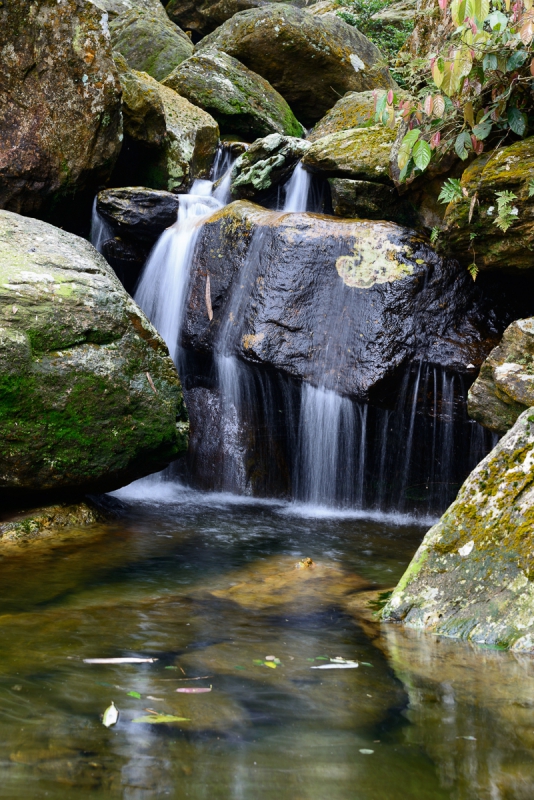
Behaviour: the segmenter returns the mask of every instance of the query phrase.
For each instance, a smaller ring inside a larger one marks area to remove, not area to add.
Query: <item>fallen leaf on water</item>
[[[119,716],[119,712],[112,701],[110,706],[106,709],[103,715],[102,722],[104,726],[109,727],[113,725],[117,722]]]
[[[458,736],[457,739],[463,739],[469,741],[477,741],[476,737],[472,736]]]
[[[363,748],[358,751],[362,754],[369,755],[374,753],[374,750],[368,749]]]
[[[309,667],[312,669],[322,669],[320,670],[329,669],[349,669],[356,668],[359,666],[358,662],[349,661],[345,661],[341,662],[335,661],[337,662],[331,662],[327,664]]]
[[[240,670],[244,670],[247,669],[243,666],[238,665],[234,665],[234,668]]]
[[[271,661],[267,662],[268,661],[264,662],[264,666],[274,669],[276,669],[277,664]]]
[[[155,714],[151,716],[146,716],[138,717],[132,720],[133,723],[164,724],[169,723],[186,721],[190,721],[190,719],[171,715],[159,714]]]
[[[374,667],[373,666],[371,663],[367,662],[360,662],[362,665],[370,667]]]
[[[126,694],[129,694],[127,695],[139,699],[141,698],[141,694],[135,691],[130,691]]]
[[[119,658],[101,658],[83,659],[84,663],[95,664],[115,664],[138,663],[152,663],[158,660],[157,658],[151,658],[121,657]]]
[[[155,701],[162,702],[165,700],[163,698],[159,698],[152,696],[147,696],[147,700],[148,699]]]
[[[175,690],[176,692],[181,693],[195,694],[211,692],[212,690],[212,686],[208,687],[210,688],[204,687],[180,687]]]

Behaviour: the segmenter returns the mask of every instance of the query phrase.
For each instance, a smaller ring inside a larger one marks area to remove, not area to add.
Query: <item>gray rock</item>
[[[0,497],[12,499],[33,492],[82,493],[111,490],[164,467],[183,450],[176,428],[177,415],[183,411],[180,383],[164,342],[121,285],[104,258],[85,240],[39,221],[0,210],[0,439],[5,443],[0,452]]]
[[[391,153],[397,134],[396,128],[391,129],[381,124],[366,128],[353,128],[330,134],[313,142],[303,159],[303,165],[310,171],[334,177],[343,177],[373,182],[392,183],[390,168]]]
[[[314,124],[348,91],[361,91],[377,88],[388,89],[396,85],[390,75],[379,49],[357,30],[336,17],[316,17],[302,10],[285,5],[272,4],[255,10],[239,12],[196,46],[195,52],[205,52],[210,49],[226,52],[263,77],[284,97],[300,121],[307,126]]]
[[[238,134],[249,141],[275,133],[299,137],[303,136],[304,130],[283,98],[265,79],[243,66],[240,62],[224,53],[208,52],[198,54],[186,60],[165,79],[164,84],[209,113],[217,120],[222,133]]]
[[[469,476],[454,502],[435,526],[430,529],[384,610],[384,618],[442,635],[521,652],[534,650],[534,598],[532,588],[532,532],[534,528],[534,491],[532,483],[532,467],[534,460],[534,409],[522,413],[513,427]]]
[[[170,0],[166,5],[166,10],[169,18],[185,30],[190,30],[196,35],[201,37],[213,31],[237,13],[244,10],[263,7],[272,3],[282,3],[299,7],[305,7],[312,4],[314,0]]]
[[[516,320],[505,330],[501,343],[493,349],[481,368],[479,376],[470,389],[468,403],[469,415],[486,427],[500,434],[504,433],[512,427],[521,413],[526,409],[534,406],[534,318]]]

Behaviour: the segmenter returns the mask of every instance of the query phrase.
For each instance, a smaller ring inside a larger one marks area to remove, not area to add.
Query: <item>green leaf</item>
[[[377,102],[376,109],[376,115],[378,119],[381,116],[385,109],[387,104],[387,93],[385,92],[380,97]]]
[[[506,71],[510,72],[515,70],[522,66],[526,60],[528,55],[527,51],[523,49],[520,49],[513,52],[507,60],[506,65]]]
[[[466,131],[462,131],[458,136],[455,142],[455,151],[459,158],[463,160],[467,159],[469,151],[472,150],[472,144],[470,136]]]
[[[473,280],[474,281],[475,281],[478,274],[479,270],[476,264],[472,262],[467,268]]]
[[[493,125],[491,121],[484,121],[474,126],[472,130],[473,134],[480,140],[486,139],[492,129],[492,125]]]
[[[162,724],[166,724],[176,722],[190,721],[190,718],[184,718],[172,715],[158,714],[153,714],[155,715],[150,715],[138,717],[132,720],[133,723]]]
[[[521,112],[516,108],[510,108],[507,113],[508,123],[511,130],[519,136],[524,136],[527,129],[527,120],[526,115]]]
[[[127,693],[129,697],[130,696],[139,699],[141,698],[141,694],[135,691],[131,691]]]
[[[424,171],[430,163],[432,152],[428,143],[424,140],[419,140],[415,145],[413,149],[413,158],[416,165],[421,171]]]
[[[496,54],[486,54],[483,59],[482,65],[485,72],[489,71],[496,70],[498,66],[498,60]]]
[[[508,21],[508,17],[503,13],[499,11],[494,11],[488,16],[487,21],[493,31],[502,32],[507,27]]]
[[[528,188],[528,196],[531,197],[534,195],[534,179],[532,179],[529,181]]]
[[[404,145],[411,147],[416,143],[419,138],[421,132],[419,128],[414,128],[406,133],[401,143],[401,146]]]

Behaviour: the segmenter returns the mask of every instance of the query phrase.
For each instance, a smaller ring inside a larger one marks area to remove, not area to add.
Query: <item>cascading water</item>
[[[307,210],[311,188],[311,177],[310,173],[306,171],[300,162],[296,166],[290,179],[285,186],[285,198],[283,208],[283,212],[304,212]]]
[[[93,204],[92,211],[90,235],[90,241],[91,243],[99,253],[103,254],[105,242],[114,237],[111,227],[98,212],[97,207],[97,197],[95,197]]]

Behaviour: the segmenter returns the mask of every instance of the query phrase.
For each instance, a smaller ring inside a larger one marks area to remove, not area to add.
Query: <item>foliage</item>
[[[429,164],[427,147],[434,158],[452,150],[463,161],[471,154],[481,154],[489,140],[496,143],[511,135],[522,137],[528,132],[530,113],[533,107],[532,87],[534,71],[533,47],[534,33],[534,0],[493,0],[439,0],[441,12],[452,30],[439,52],[432,54],[428,61],[419,60],[405,69],[405,82],[416,96],[411,100],[404,99],[392,105],[392,115],[403,118],[409,129],[402,142],[398,159],[401,181],[421,173]],[[389,103],[386,104],[384,117],[390,114]]]
[[[497,216],[494,222],[503,232],[506,232],[516,220],[518,213],[518,209],[512,206],[513,200],[517,199],[516,195],[509,191],[500,191],[496,193],[497,201]]]
[[[434,226],[431,231],[430,236],[430,240],[431,244],[436,245],[438,242],[440,231],[440,229],[436,226]]]
[[[447,204],[456,200],[464,198],[460,180],[451,178],[443,184],[438,200],[439,202]]]
[[[407,21],[397,26],[372,18],[375,14],[388,7],[392,0],[337,0],[338,4],[343,5],[344,10],[338,12],[338,16],[350,25],[357,27],[360,32],[367,36],[390,60],[396,59],[398,53],[413,30],[415,24],[411,21]],[[347,7],[351,11],[345,11]]]

